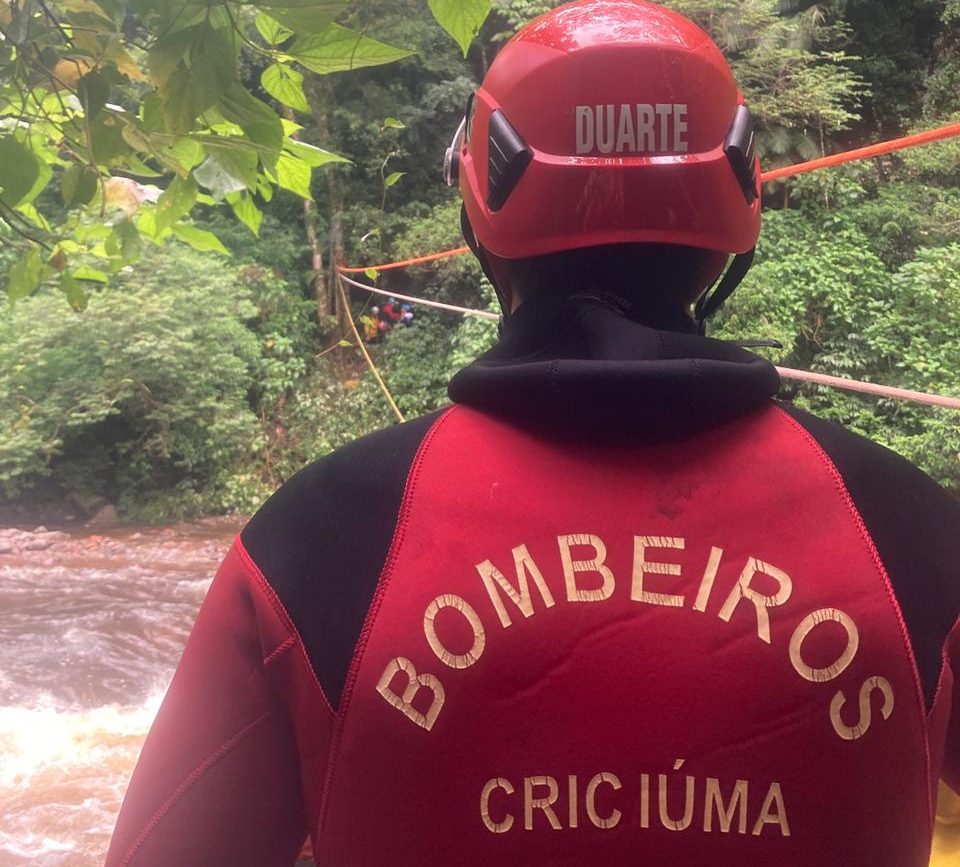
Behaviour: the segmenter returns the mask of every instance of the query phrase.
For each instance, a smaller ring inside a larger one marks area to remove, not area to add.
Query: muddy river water
[[[128,528],[105,531],[81,530],[75,532],[0,530],[0,867],[99,867],[102,863],[125,787],[212,576],[240,523],[216,521],[168,528]],[[960,799],[942,796],[933,866],[960,867]]]
[[[240,525],[217,522],[192,526],[71,533],[0,531],[0,867],[93,867],[102,863],[127,780],[185,643],[191,625],[215,569]]]

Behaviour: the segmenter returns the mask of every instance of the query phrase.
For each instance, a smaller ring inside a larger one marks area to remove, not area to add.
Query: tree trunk
[[[311,286],[317,307],[318,321],[322,326],[327,317],[331,316],[330,301],[330,292],[327,283],[327,276],[324,270],[323,254],[317,237],[316,226],[315,206],[312,200],[305,198],[302,203],[304,230],[311,252]],[[293,110],[286,106],[282,106],[282,113],[289,120],[295,123],[295,116]],[[297,133],[292,133],[291,138],[297,139]]]
[[[324,269],[323,255],[316,232],[314,203],[308,199],[303,199],[304,222],[307,239],[311,250],[312,287],[317,307],[318,321],[322,324],[331,314],[330,304],[331,294],[328,284],[327,276]]]
[[[332,168],[325,168],[325,172],[328,190],[329,208],[330,246],[327,263],[328,270],[324,269],[323,257],[320,243],[315,230],[315,219],[310,221],[314,228],[312,234],[308,233],[314,267],[318,314],[322,317],[335,316],[342,331],[346,323],[339,299],[336,265],[343,259],[343,248],[341,218],[343,207],[341,194],[335,172]],[[333,103],[330,85],[316,76],[308,75],[304,83],[304,92],[312,110],[317,145],[336,151],[330,135],[328,123],[328,109]],[[314,203],[304,201],[305,218],[309,209],[311,217],[316,216]]]
[[[337,270],[337,265],[343,263],[344,255],[342,224],[341,219],[343,208],[343,203],[339,185],[333,172],[326,171],[328,189],[330,213],[330,253],[329,257],[330,275],[330,283],[332,290],[333,310],[342,331],[347,327],[347,320],[345,311],[341,309],[340,295],[336,290],[338,277]]]

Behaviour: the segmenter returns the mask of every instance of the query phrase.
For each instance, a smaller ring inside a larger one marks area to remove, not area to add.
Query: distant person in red
[[[498,292],[505,315],[500,343],[450,382],[452,406],[349,444],[298,473],[250,520],[216,577],[127,793],[107,863],[112,867],[289,866],[309,835],[318,864],[342,867],[629,867],[926,867],[938,777],[960,785],[960,632],[960,505],[901,457],[777,399],[778,377],[771,364],[737,346],[703,337],[704,321],[734,289],[749,267],[760,224],[759,174],[751,116],[718,48],[681,16],[640,0],[579,0],[537,19],[505,45],[470,102],[444,168],[464,199],[463,232]]]
[[[399,309],[397,300],[391,296],[384,305],[382,309],[383,317],[389,322],[391,326],[401,321],[402,315],[401,310]]]

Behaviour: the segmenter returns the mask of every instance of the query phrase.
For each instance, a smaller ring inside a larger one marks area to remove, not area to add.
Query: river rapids
[[[206,589],[238,526],[221,522],[163,529],[125,529],[93,534],[0,530],[0,867],[97,867],[102,864],[123,795],[143,741],[167,687]]]

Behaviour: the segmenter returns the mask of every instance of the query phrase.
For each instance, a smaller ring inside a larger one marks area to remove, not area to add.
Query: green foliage
[[[475,257],[467,255],[448,258],[423,266],[405,269],[403,273],[392,273],[386,278],[388,285],[402,292],[409,288],[416,295],[469,307],[482,307],[485,299],[483,286],[486,282],[479,264]],[[396,240],[393,248],[398,258],[411,258],[462,246],[463,241],[460,229],[460,200],[451,200],[433,208],[423,217],[409,221],[405,231]]]
[[[475,317],[465,317],[453,336],[450,353],[447,360],[448,368],[447,373],[449,377],[470,363],[483,353],[494,346],[498,338],[497,323],[492,320]],[[492,287],[484,279],[483,286],[483,302],[477,308],[500,315],[500,308]]]
[[[851,217],[851,211],[806,210],[768,214],[757,265],[719,317],[716,335],[727,339],[770,338],[783,342],[784,352],[769,353],[788,366],[941,394],[960,396],[956,375],[960,361],[960,242],[937,248],[918,248],[912,258],[892,272],[872,249],[871,240]],[[960,493],[960,436],[954,417],[948,412],[901,402],[856,396],[821,387],[789,385],[802,404],[902,453],[944,484]]]
[[[850,26],[851,39],[850,52],[858,57],[851,66],[867,83],[874,97],[865,103],[864,129],[901,130],[923,113],[932,114],[957,109],[958,92],[955,85],[958,68],[956,30],[950,26],[949,9],[951,0],[871,0],[829,0],[820,4],[841,14]],[[950,90],[951,78],[955,86]]]
[[[0,318],[0,415],[11,422],[0,439],[0,487],[5,498],[25,494],[44,476],[64,493],[82,501],[104,498],[116,502],[124,515],[150,520],[201,511],[248,510],[255,507],[275,482],[258,469],[268,447],[271,421],[304,374],[313,336],[309,303],[260,267],[225,268],[183,248],[171,247],[116,276],[116,291],[95,292],[84,315],[65,316],[56,298],[42,294],[6,310]]]
[[[394,62],[409,56],[412,52],[391,46],[339,25],[330,23],[322,32],[302,37],[293,43],[289,53],[302,65],[313,72],[320,75]]]
[[[329,269],[336,259],[363,265],[459,247],[459,199],[438,181],[440,156],[497,48],[519,27],[560,0],[495,0],[473,51],[465,51],[490,5],[486,0],[283,0],[184,5],[161,0],[47,0],[0,4],[0,271],[15,306],[0,315],[0,485],[8,497],[45,485],[87,502],[106,496],[130,515],[164,519],[193,511],[247,510],[302,465],[357,436],[394,422],[382,395],[336,320]],[[788,365],[956,395],[958,246],[960,242],[960,144],[946,142],[878,160],[800,177],[769,190],[758,265],[717,322],[719,336],[779,338],[786,350],[769,354]],[[960,109],[960,17],[956,0],[826,0],[673,0],[710,30],[731,60],[761,127],[762,157],[768,167],[875,140],[879,130],[926,128],[955,120]],[[398,329],[371,351],[405,413],[413,415],[443,405],[448,376],[493,344],[497,323],[417,308],[415,327]],[[789,387],[804,404],[894,447],[955,489],[960,489],[955,415],[811,387]],[[415,268],[366,275],[383,288],[496,312],[496,300],[474,257],[462,256]],[[356,294],[355,314],[373,302]]]
[[[464,56],[466,56],[470,45],[484,22],[491,8],[491,0],[429,0],[430,9],[439,23],[456,41],[461,48]]]
[[[116,291],[95,292],[84,315],[65,315],[56,297],[40,295],[5,310],[0,317],[0,485],[3,497],[23,495],[44,476],[65,492],[84,499],[103,497],[116,502],[124,514],[150,519],[188,512],[250,508],[263,495],[262,478],[252,485],[238,486],[234,475],[256,465],[266,439],[249,399],[257,388],[273,401],[302,369],[302,359],[290,369],[289,353],[302,356],[307,341],[304,313],[277,296],[279,291],[180,247],[168,247],[118,275]],[[280,332],[289,346],[270,345],[271,335]]]
[[[227,252],[220,242],[189,222],[194,203],[228,200],[235,216],[256,235],[262,216],[254,197],[269,199],[276,186],[310,199],[312,170],[343,158],[293,138],[301,128],[254,93],[255,88],[241,76],[240,46],[266,60],[258,85],[286,109],[309,113],[301,67],[319,76],[391,63],[412,55],[411,49],[394,46],[334,20],[357,12],[358,2],[276,2],[169,3],[164,0],[82,0],[24,0],[0,5],[0,220],[23,256],[6,289],[12,299],[27,296],[54,273],[77,308],[83,304],[83,264],[75,259],[83,213],[113,230],[124,227],[113,251],[108,244],[79,251],[109,260],[108,274],[135,261],[142,246],[139,235],[159,244],[172,235],[203,252]],[[432,13],[464,49],[486,16],[488,3],[477,0],[465,4],[431,0]],[[61,191],[60,201],[40,198],[49,185]]]
[[[497,17],[503,26],[492,37],[493,41],[501,42],[507,39],[523,26],[539,16],[558,6],[564,0],[498,0],[495,7]]]
[[[855,58],[844,51],[849,30],[838,20],[831,20],[820,5],[791,15],[780,12],[785,6],[778,0],[672,0],[664,4],[695,20],[711,34],[729,60],[736,79],[759,123],[759,154],[767,169],[818,156],[826,136],[849,127],[859,117],[856,110],[867,91],[862,78],[853,69]]]
[[[418,307],[414,327],[394,327],[378,356],[378,364],[402,412],[409,417],[415,417],[434,410],[447,403],[446,390],[448,378],[447,361],[452,348],[452,337],[462,318],[455,314],[445,314]]]

